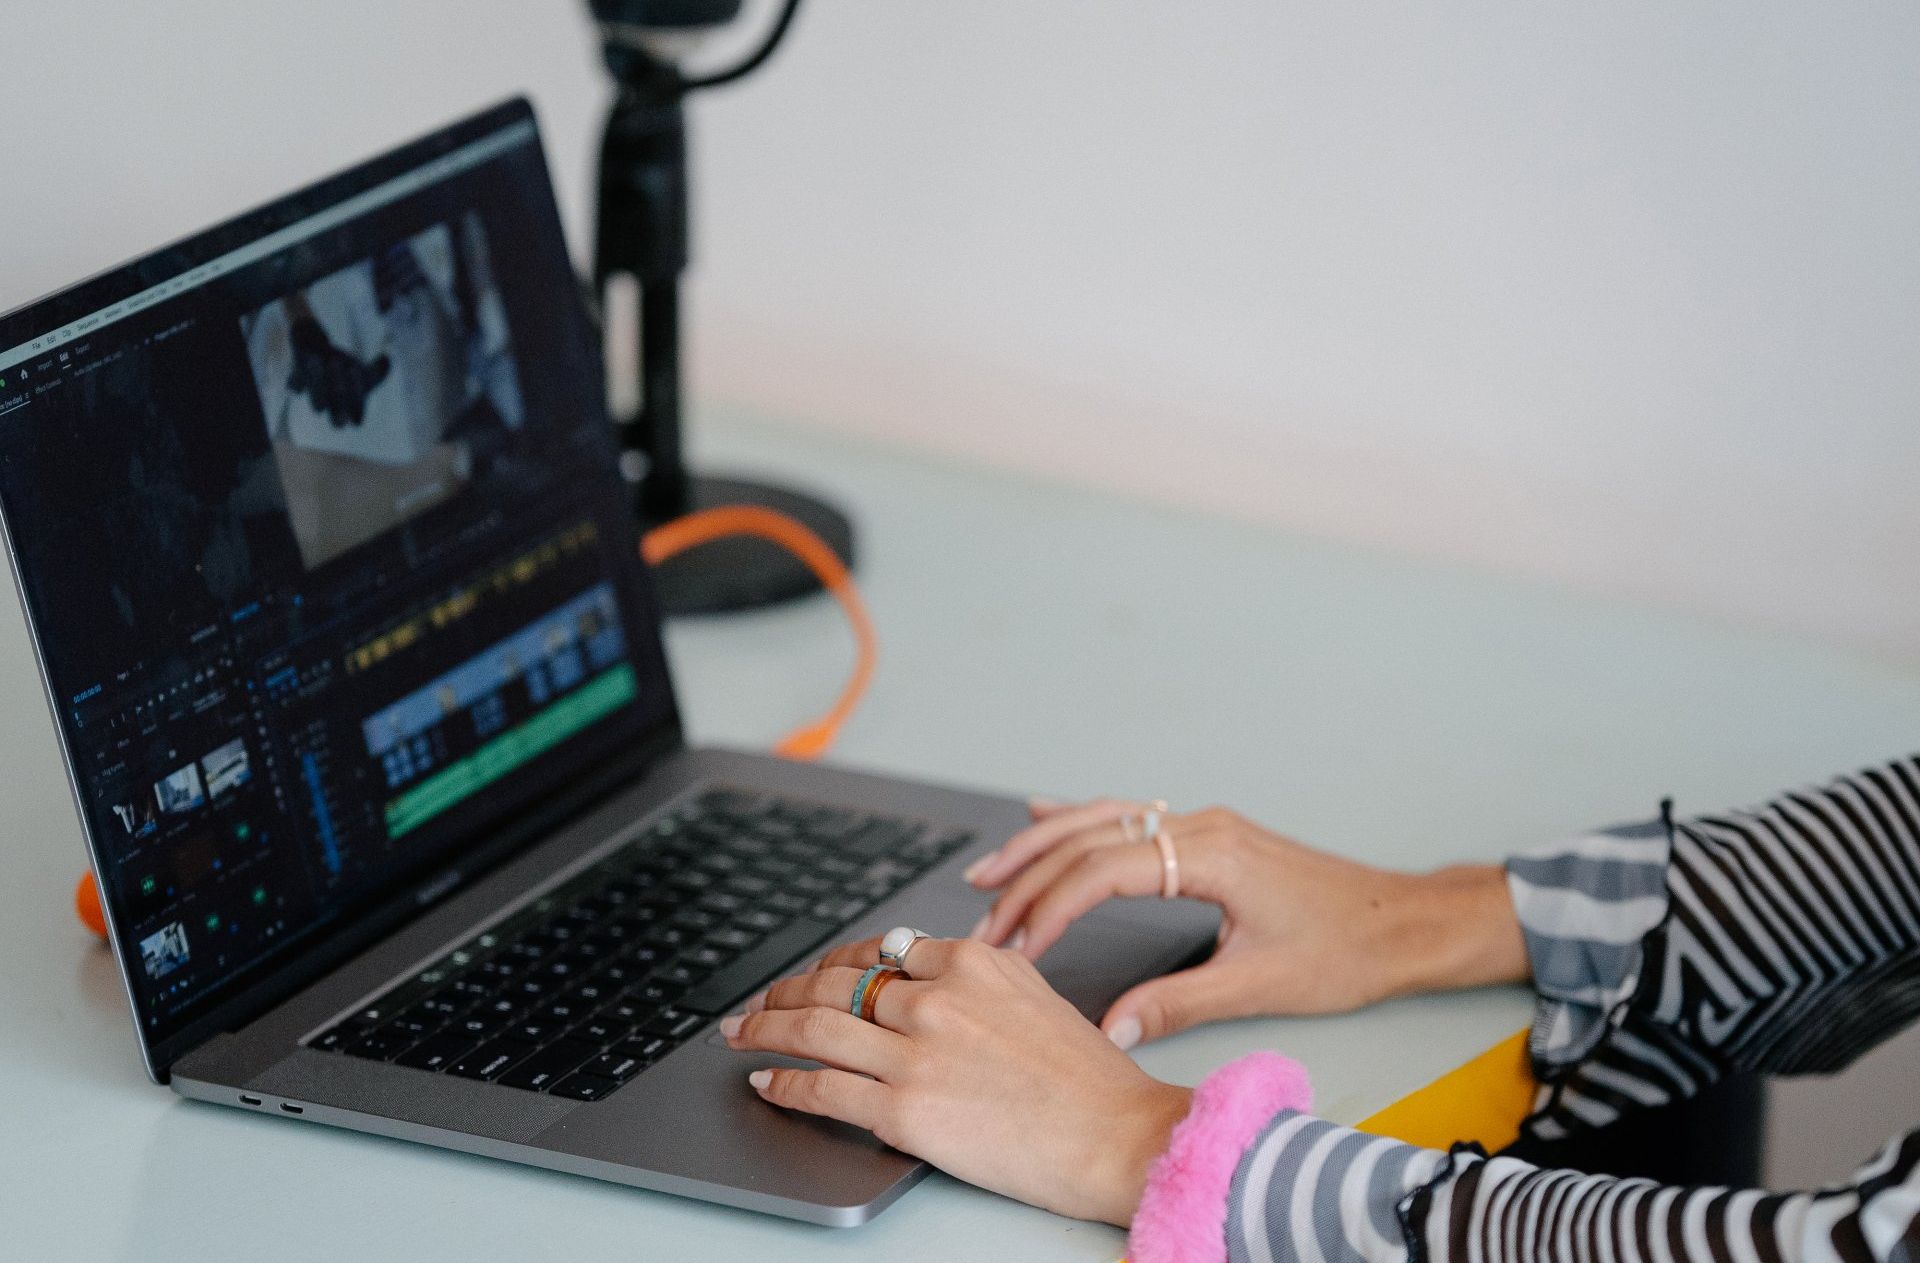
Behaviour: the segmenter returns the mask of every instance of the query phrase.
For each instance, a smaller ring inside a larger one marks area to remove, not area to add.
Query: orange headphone
[[[727,536],[746,535],[762,537],[791,551],[841,605],[855,637],[856,657],[853,671],[832,707],[821,716],[787,733],[774,747],[776,755],[808,762],[824,755],[868,689],[878,654],[877,639],[869,616],[845,564],[818,535],[797,520],[773,510],[746,506],[727,506],[694,512],[646,532],[640,544],[641,557],[651,566],[701,544]],[[75,890],[75,908],[80,921],[97,936],[107,937],[106,924],[94,875],[86,873]]]

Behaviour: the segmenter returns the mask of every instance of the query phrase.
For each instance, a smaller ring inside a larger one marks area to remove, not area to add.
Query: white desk
[[[1584,601],[1482,575],[1405,562],[1205,518],[719,416],[699,427],[706,456],[788,474],[835,493],[859,513],[863,584],[884,641],[878,682],[837,753],[849,762],[961,781],[1078,796],[1107,791],[1229,804],[1316,842],[1377,861],[1413,865],[1498,855],[1573,828],[1648,811],[1669,790],[1685,809],[1721,806],[1909,749],[1920,726],[1920,678],[1826,652]],[[459,1155],[181,1101],[142,1078],[113,965],[74,922],[68,898],[83,854],[20,619],[0,617],[0,802],[0,1257],[19,1259],[348,1260],[657,1259],[1111,1260],[1123,1244],[1116,1230],[1060,1220],[935,1176],[865,1229],[829,1231]],[[1402,1002],[1330,1021],[1241,1021],[1140,1050],[1149,1070],[1188,1083],[1244,1050],[1276,1046],[1308,1064],[1325,1114],[1354,1122],[1496,1042],[1526,1020],[1526,996],[1504,991]],[[848,659],[838,609],[820,600],[787,610],[675,628],[671,647],[696,738],[760,744],[829,702]]]

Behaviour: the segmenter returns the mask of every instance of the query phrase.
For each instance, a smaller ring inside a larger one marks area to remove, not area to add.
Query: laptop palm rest
[[[647,1183],[735,1204],[830,1223],[858,1223],[880,1210],[925,1172],[918,1161],[885,1147],[863,1130],[769,1106],[745,1082],[749,1071],[762,1065],[802,1065],[790,1059],[729,1049],[716,1031],[688,1046],[651,1070],[636,1085],[590,1108],[578,1109],[535,1140],[535,1144],[608,1163],[610,1178],[619,1167],[670,1171],[685,1187]],[[1084,1014],[1095,1021],[1128,986],[1182,964],[1193,952],[1193,924],[1206,920],[1211,909],[1136,905],[1097,911],[1077,924],[1040,962],[1043,975]],[[1128,923],[1135,912],[1150,912],[1146,919],[1180,921],[1184,934]],[[903,920],[926,895],[914,890],[902,902]]]

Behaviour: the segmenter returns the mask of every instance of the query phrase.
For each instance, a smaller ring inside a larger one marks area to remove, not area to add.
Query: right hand
[[[1332,1013],[1417,991],[1525,980],[1525,949],[1501,868],[1464,866],[1421,876],[1380,869],[1320,852],[1218,807],[1165,820],[1179,858],[1180,894],[1218,904],[1224,919],[1215,953],[1199,966],[1145,982],[1121,996],[1102,1019],[1101,1028],[1122,1048],[1203,1022],[1246,1016]],[[1163,875],[1158,849],[1124,829],[1123,821],[1144,811],[1140,804],[1110,799],[1076,806],[1034,803],[1034,823],[966,872],[970,883],[1001,894],[972,936],[1037,959],[1081,916],[1113,896],[1158,896]]]

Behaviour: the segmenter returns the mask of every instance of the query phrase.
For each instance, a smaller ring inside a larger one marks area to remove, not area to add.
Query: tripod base
[[[664,615],[673,616],[736,612],[791,600],[819,590],[820,586],[811,571],[783,547],[758,537],[739,536],[709,541],[668,559],[653,569],[654,584]],[[851,569],[854,563],[853,525],[847,516],[829,503],[798,491],[747,479],[718,476],[693,476],[690,480],[691,511],[733,505],[763,507],[794,517],[819,536]]]

